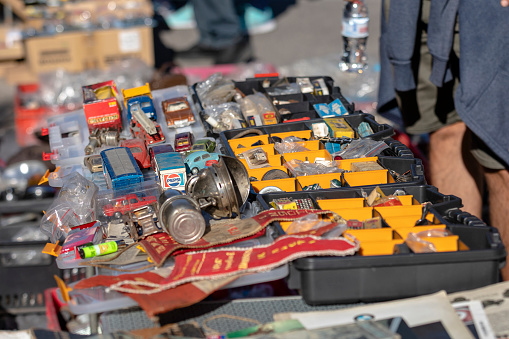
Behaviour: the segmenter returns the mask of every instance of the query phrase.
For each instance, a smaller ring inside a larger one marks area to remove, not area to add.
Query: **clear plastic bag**
[[[421,238],[428,237],[443,237],[450,236],[451,232],[447,230],[443,229],[429,229],[424,231],[416,233],[412,232],[408,233],[407,237],[405,240],[405,242],[411,250],[415,253],[426,253],[437,252],[436,248],[433,243],[432,243]]]
[[[317,163],[310,163],[300,160],[296,159],[292,159],[284,163],[284,167],[288,168],[294,177],[320,174],[333,173],[341,173],[345,171],[339,168],[334,160]]]
[[[41,220],[40,228],[42,233],[47,235],[52,243],[55,243],[68,235],[72,227],[84,224],[96,220],[95,201],[95,197],[99,188],[94,183],[88,180],[78,173],[74,172],[66,178],[58,195]]]
[[[321,219],[318,215],[314,214],[309,214],[292,222],[289,226],[286,231],[287,234],[291,234],[308,231],[322,227],[329,224],[331,222],[326,222]]]
[[[377,141],[370,139],[355,139],[344,148],[338,152],[334,152],[333,157],[339,156],[343,159],[348,159],[370,157],[376,156],[389,147],[385,142],[381,141]]]
[[[196,87],[196,92],[204,108],[212,105],[216,105],[232,101],[233,98],[236,92],[235,89],[235,85],[233,81],[228,79],[225,79],[221,73],[215,73],[204,81],[197,84]]]
[[[286,137],[279,142],[275,142],[274,147],[277,152],[281,154],[288,153],[293,153],[297,152],[310,151],[304,145],[304,141],[298,137],[290,136]]]
[[[209,106],[204,109],[204,120],[211,125],[214,133],[220,133],[227,130],[236,129],[244,127],[245,123],[244,119],[241,112],[239,104],[232,102]]]

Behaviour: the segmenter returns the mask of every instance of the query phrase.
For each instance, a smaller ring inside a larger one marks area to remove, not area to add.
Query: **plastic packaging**
[[[304,141],[298,137],[290,136],[285,138],[280,142],[278,142],[274,143],[274,149],[281,154],[288,153],[293,153],[297,152],[310,151],[304,145]]]
[[[235,89],[235,85],[232,80],[224,79],[221,73],[215,73],[204,81],[197,84],[196,87],[196,92],[198,96],[202,103],[202,106],[205,108],[211,105],[216,105],[231,101],[236,93]]]
[[[339,168],[334,160],[330,161],[325,160],[319,163],[308,163],[304,161],[296,159],[292,159],[284,163],[284,166],[289,169],[294,177],[320,174],[333,173],[341,173],[345,171]]]
[[[239,104],[232,102],[207,106],[204,110],[204,120],[212,126],[213,132],[218,133],[228,130],[241,128],[246,126]]]
[[[57,197],[53,203],[42,218],[40,228],[43,233],[49,236],[51,242],[55,243],[68,235],[72,227],[87,223],[96,220],[95,203],[95,198],[98,188],[95,184],[85,178],[80,174],[75,172],[67,177]]]
[[[385,142],[381,141],[377,141],[370,139],[354,139],[351,143],[341,150],[333,154],[334,157],[339,156],[343,159],[348,159],[370,157],[376,156],[380,154],[384,150],[390,148]]]
[[[309,214],[292,222],[289,226],[286,231],[287,234],[291,234],[308,231],[319,228],[323,226],[330,224],[322,220],[318,215],[314,214]]]
[[[422,237],[444,237],[449,236],[452,234],[450,231],[443,229],[429,229],[424,231],[416,233],[410,232],[405,240],[405,242],[411,250],[415,253],[422,253],[437,252],[436,248],[433,243],[423,240]]]

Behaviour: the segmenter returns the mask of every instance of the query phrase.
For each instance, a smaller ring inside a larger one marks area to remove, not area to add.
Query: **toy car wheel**
[[[199,171],[200,170],[196,167],[192,168],[191,172],[193,175],[197,175]]]
[[[116,212],[113,214],[114,218],[118,219],[122,218],[122,213],[120,212]]]

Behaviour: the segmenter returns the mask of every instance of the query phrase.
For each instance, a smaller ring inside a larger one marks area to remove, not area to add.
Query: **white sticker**
[[[124,53],[137,52],[141,50],[141,39],[140,32],[136,30],[132,30],[130,31],[123,31],[119,33],[118,38],[120,52]]]

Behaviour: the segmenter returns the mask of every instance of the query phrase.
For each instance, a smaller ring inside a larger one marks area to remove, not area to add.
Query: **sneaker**
[[[268,7],[261,9],[251,5],[248,5],[245,11],[244,17],[247,30],[250,35],[264,34],[275,30],[277,26],[276,21],[274,18],[272,8]]]
[[[194,11],[191,3],[188,2],[187,4],[175,11],[170,12],[169,14],[165,16],[165,20],[167,24],[171,29],[176,30],[181,30],[192,29],[196,28],[196,22],[194,16]]]

